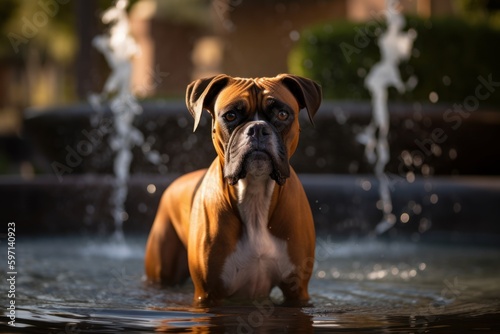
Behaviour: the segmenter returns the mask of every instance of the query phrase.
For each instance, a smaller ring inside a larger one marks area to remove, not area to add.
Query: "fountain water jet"
[[[401,32],[405,24],[405,19],[396,8],[398,0],[386,0],[386,13],[387,31],[380,35],[378,42],[381,53],[381,61],[373,66],[365,80],[365,86],[370,92],[372,99],[372,120],[362,133],[357,136],[357,140],[365,146],[365,155],[370,163],[375,164],[374,171],[379,183],[380,208],[383,212],[383,217],[381,221],[376,227],[376,233],[381,234],[394,225],[396,218],[392,213],[392,201],[389,186],[389,180],[385,171],[385,167],[389,160],[389,145],[387,139],[389,131],[389,116],[387,103],[388,97],[388,87],[393,86],[401,93],[406,92],[406,86],[410,86],[410,82],[416,82],[414,77],[405,85],[401,79],[398,67],[400,61],[409,58],[416,35],[416,31]]]
[[[129,0],[117,0],[114,6],[105,11],[102,17],[103,24],[111,24],[108,34],[96,36],[93,41],[93,45],[104,55],[112,71],[105,84],[102,94],[90,94],[89,101],[92,107],[100,113],[104,102],[108,101],[113,116],[114,132],[109,141],[110,146],[116,154],[114,160],[113,169],[115,176],[111,200],[115,230],[113,236],[116,241],[120,242],[124,240],[123,223],[128,217],[124,206],[128,191],[127,183],[129,178],[131,161],[133,156],[131,151],[133,147],[144,145],[144,136],[133,124],[135,116],[143,112],[131,90],[131,83],[132,67],[131,58],[140,51],[138,46],[130,34],[130,30],[126,8]],[[147,157],[150,162],[158,164],[160,160],[159,152],[147,150]],[[145,154],[147,149],[142,147]]]

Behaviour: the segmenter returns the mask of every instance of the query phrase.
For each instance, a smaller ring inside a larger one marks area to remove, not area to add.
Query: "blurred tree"
[[[2,29],[3,35],[7,37],[7,45],[2,45],[2,57],[5,61],[14,62],[20,65],[16,76],[22,77],[23,102],[35,105],[58,102],[70,92],[71,82],[68,69],[74,56],[76,41],[73,31],[74,21],[73,9],[74,3],[69,1],[43,0],[39,1],[18,0],[13,8],[6,15]],[[5,7],[4,0],[1,7]]]
[[[7,36],[7,31],[6,27],[10,19],[17,10],[18,6],[19,6],[19,2],[15,0],[4,0],[0,2],[0,30]],[[3,37],[0,41],[0,58],[4,58],[10,55],[12,50],[8,39]]]
[[[23,100],[21,108],[28,105],[44,105],[72,101],[77,97],[77,82],[74,67],[80,68],[82,72],[89,72],[89,68],[93,63],[74,62],[80,50],[85,57],[92,52],[90,42],[93,37],[103,29],[99,18],[104,9],[112,6],[115,0],[80,0],[76,1],[62,0],[0,0],[0,30],[6,38],[1,39],[0,46],[0,64],[16,64],[16,72],[15,76],[20,78],[17,86],[21,87],[22,93],[17,93],[17,100]],[[131,0],[129,6],[133,5],[137,0]]]
[[[456,0],[457,7],[461,16],[470,22],[475,23],[487,23],[493,27],[500,29],[500,0]]]

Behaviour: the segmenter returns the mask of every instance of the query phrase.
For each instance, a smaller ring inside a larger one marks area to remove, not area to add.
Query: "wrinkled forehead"
[[[227,86],[220,92],[215,105],[215,110],[219,110],[227,108],[228,105],[239,104],[243,107],[250,108],[255,108],[259,106],[264,107],[268,101],[273,99],[289,105],[293,110],[298,111],[299,108],[296,100],[292,93],[285,87],[281,81],[274,78],[268,78],[246,79],[234,78],[234,80],[229,82]]]

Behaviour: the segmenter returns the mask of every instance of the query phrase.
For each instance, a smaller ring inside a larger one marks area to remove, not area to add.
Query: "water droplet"
[[[453,211],[456,213],[459,213],[460,212],[462,208],[461,204],[457,202],[458,203],[455,203],[453,207]]]
[[[312,69],[314,64],[312,60],[310,59],[305,59],[303,64],[305,68],[310,69]]]
[[[138,206],[138,208],[139,212],[144,213],[146,213],[148,208],[146,204],[144,203],[140,203]]]
[[[298,41],[300,38],[300,33],[298,31],[294,30],[292,30],[289,34],[289,38],[293,41]]]
[[[409,119],[407,119],[404,121],[404,125],[406,129],[412,129],[414,127],[414,123],[413,120]]]
[[[415,180],[415,174],[412,172],[408,172],[406,175],[406,179],[408,183],[413,183]]]
[[[349,164],[348,169],[348,170],[350,174],[354,174],[357,173],[357,172],[359,168],[359,162],[357,161],[353,161]]]
[[[316,152],[316,148],[313,146],[308,146],[305,150],[305,152],[306,156],[310,156],[308,157],[314,156]]]
[[[418,153],[413,156],[413,165],[417,167],[421,166],[423,162],[423,156],[419,153]]]
[[[430,171],[431,171],[430,167],[426,164],[423,164],[421,170],[422,174],[426,176],[430,175]]]
[[[333,111],[333,114],[337,122],[338,123],[342,125],[346,123],[348,117],[342,108],[336,107],[335,107]]]
[[[442,77],[442,81],[445,86],[449,86],[451,83],[451,78],[448,76],[446,75]]]
[[[361,186],[363,190],[368,191],[370,190],[372,186],[370,181],[366,180],[364,180],[363,182],[362,180]]]
[[[405,150],[401,152],[401,157],[406,166],[411,166],[412,164],[412,157],[409,151]]]
[[[419,232],[422,233],[426,232],[431,226],[431,221],[426,218],[422,218],[420,221],[419,226]]]
[[[160,163],[161,159],[159,153],[156,151],[151,151],[153,152],[149,152],[146,154],[146,158],[148,159],[148,161],[156,165],[158,165]]]
[[[358,67],[357,74],[360,78],[364,78],[365,77],[367,73],[365,68],[360,67],[359,69]]]
[[[453,148],[449,150],[448,154],[451,160],[455,160],[457,157],[457,150]]]
[[[149,184],[147,187],[147,192],[151,194],[154,194],[156,191],[156,186],[153,184]]]
[[[317,39],[316,36],[312,35],[309,35],[307,38],[308,42],[313,45],[315,45],[317,43]]]
[[[417,85],[418,83],[418,78],[414,75],[413,75],[407,80],[406,84],[408,92],[409,91],[413,90]]]
[[[329,206],[326,204],[322,204],[319,209],[323,214],[325,214],[329,212]]]
[[[339,278],[340,276],[340,272],[336,269],[335,268],[331,270],[332,277],[335,278]]]
[[[441,156],[442,152],[442,150],[440,146],[435,144],[433,144],[431,148],[432,153],[437,157]]]
[[[430,202],[433,204],[437,204],[437,203],[439,199],[437,194],[432,194],[430,197]]]
[[[410,219],[410,217],[408,213],[403,213],[402,215],[401,213],[400,220],[403,223],[408,223]]]
[[[405,280],[407,280],[409,277],[409,272],[406,270],[405,270],[400,273],[400,277]]]
[[[318,168],[322,168],[326,167],[327,163],[326,159],[324,158],[319,158],[318,160],[317,158],[316,164]]]
[[[90,215],[94,213],[95,211],[95,207],[92,205],[87,205],[86,208],[86,213]]]
[[[163,174],[167,174],[168,172],[168,167],[165,165],[159,165],[158,168],[159,173],[163,175]]]
[[[184,127],[188,126],[188,122],[187,118],[183,117],[179,117],[177,121],[179,127],[182,128],[186,128]]]
[[[129,216],[127,212],[123,211],[121,214],[122,221],[127,221],[129,218]]]
[[[438,102],[439,98],[438,94],[435,92],[431,92],[429,95],[429,101],[433,103],[434,103]]]

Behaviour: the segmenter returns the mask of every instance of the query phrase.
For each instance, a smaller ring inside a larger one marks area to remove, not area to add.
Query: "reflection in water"
[[[478,327],[498,329],[496,317],[500,317],[500,269],[497,265],[500,249],[465,245],[440,246],[402,242],[381,242],[362,240],[338,243],[330,240],[318,240],[317,261],[310,285],[311,305],[303,308],[285,307],[273,304],[268,300],[254,301],[244,304],[228,303],[220,308],[191,308],[192,288],[191,282],[177,288],[162,288],[146,284],[142,279],[145,236],[136,239],[128,237],[129,251],[122,252],[107,241],[89,243],[82,238],[46,239],[19,242],[20,256],[16,301],[19,306],[16,323],[24,333],[39,333],[51,330],[56,333],[117,332],[137,333],[156,330],[166,332],[234,332],[238,333],[313,332],[376,330],[390,332],[427,332],[450,332]],[[272,300],[279,300],[280,295],[277,288],[271,295]],[[5,291],[6,282],[1,281],[0,288]],[[4,332],[8,328],[2,324],[0,330]],[[1,317],[5,319],[5,309]]]

